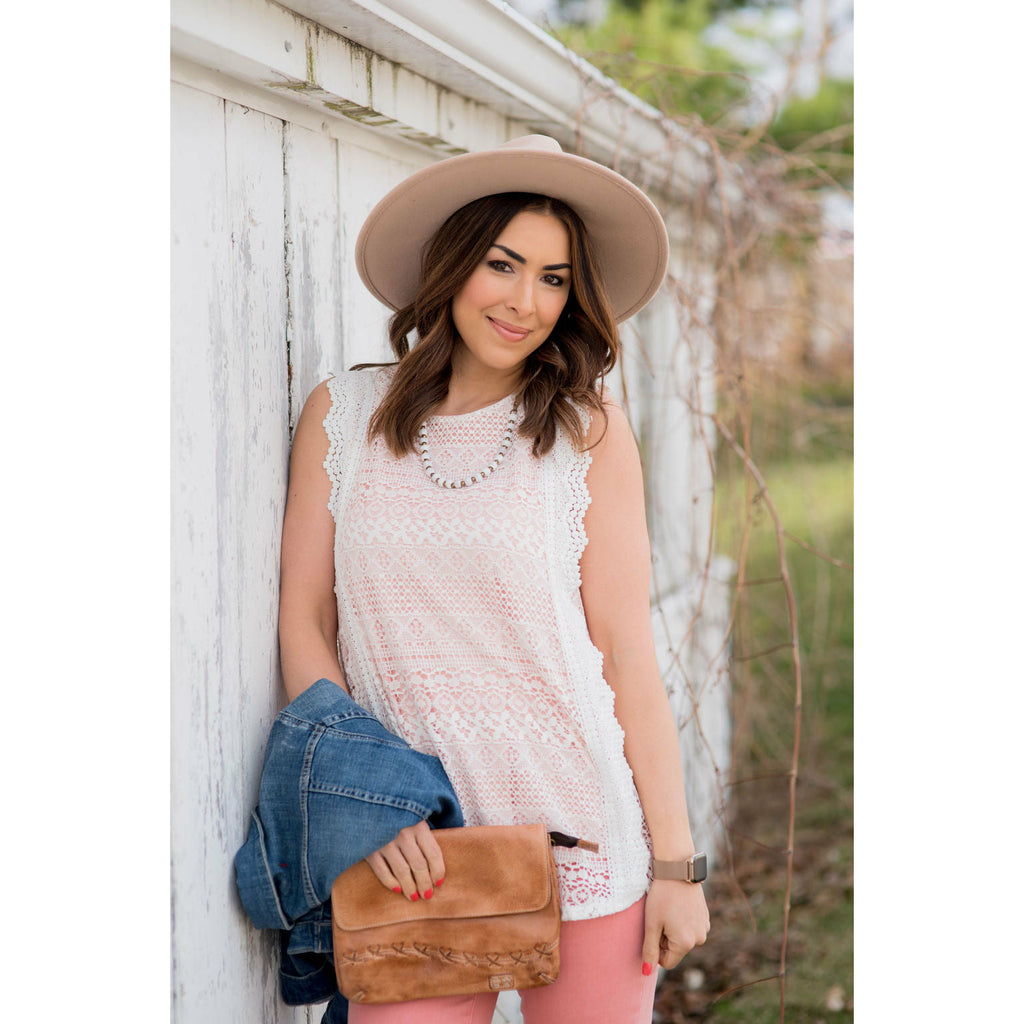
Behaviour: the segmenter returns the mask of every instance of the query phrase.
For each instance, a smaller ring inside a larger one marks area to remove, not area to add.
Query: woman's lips
[[[498,334],[508,341],[515,342],[521,341],[526,335],[530,333],[529,329],[517,327],[489,316],[488,319]]]

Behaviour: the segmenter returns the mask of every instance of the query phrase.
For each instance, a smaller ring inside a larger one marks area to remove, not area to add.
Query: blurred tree
[[[752,57],[742,57],[734,50],[709,42],[708,28],[735,13],[753,9],[763,12],[795,8],[794,0],[610,0],[604,20],[598,23],[571,23],[554,30],[559,39],[614,79],[668,115],[683,119],[697,115],[704,123],[742,134],[761,120],[778,148],[795,154],[795,175],[827,184],[830,178],[846,187],[852,186],[853,146],[853,82],[824,77],[816,94],[808,97],[794,95],[779,97],[765,105],[766,87],[757,81],[765,68]],[[782,58],[799,40],[779,37],[768,16],[731,26],[734,35],[759,36]],[[561,0],[561,10],[570,11],[570,0]]]
[[[786,101],[771,125],[770,134],[779,147],[790,152],[806,154],[817,168],[847,188],[853,188],[854,121],[854,86],[852,80],[826,78],[822,82],[817,93],[809,97],[792,96]]]
[[[723,48],[708,44],[702,37],[712,20],[712,7],[715,0],[611,0],[606,19],[599,24],[567,24],[554,31],[562,42],[648,102],[670,115],[697,113],[706,123],[715,124],[748,99],[750,81],[737,64],[736,58]]]
[[[710,0],[709,7],[713,15],[743,8],[755,7],[762,8],[785,5],[792,0]],[[622,0],[621,5],[629,10],[638,11],[652,0]],[[557,7],[570,10],[579,0],[557,0]],[[685,6],[689,0],[668,0],[678,6]]]
[[[711,0],[710,6],[713,17],[739,10],[753,8],[762,9],[792,6],[792,0]],[[679,2],[686,2],[686,0],[679,0]]]

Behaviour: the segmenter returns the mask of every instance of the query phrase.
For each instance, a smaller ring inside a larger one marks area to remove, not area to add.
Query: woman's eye
[[[554,287],[561,287],[564,283],[564,278],[557,275],[549,274],[544,277],[545,282]]]
[[[488,266],[495,270],[503,273],[511,270],[511,266],[507,261],[501,260],[492,260],[488,262]]]

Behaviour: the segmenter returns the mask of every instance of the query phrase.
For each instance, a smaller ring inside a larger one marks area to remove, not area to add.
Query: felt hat
[[[655,295],[665,275],[668,258],[668,237],[664,222],[650,198],[623,176],[589,159],[563,152],[555,139],[541,135],[527,135],[493,149],[447,158],[416,172],[387,193],[370,213],[356,241],[356,266],[365,285],[381,302],[396,310],[412,303],[418,288],[423,251],[450,214],[477,198],[505,192],[530,192],[558,199],[570,205],[585,223],[616,322],[620,322],[635,314]]]

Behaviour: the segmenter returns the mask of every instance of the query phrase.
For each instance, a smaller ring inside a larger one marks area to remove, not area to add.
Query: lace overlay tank
[[[328,381],[332,404],[324,424],[330,442],[325,467],[332,484],[330,507],[335,523],[335,566],[341,660],[353,698],[414,748],[440,757],[459,798],[467,825],[535,823],[600,843],[600,852],[555,848],[564,920],[586,919],[618,912],[639,899],[649,887],[649,839],[613,707],[613,694],[602,675],[602,656],[589,638],[580,593],[579,560],[585,546],[584,515],[590,500],[585,483],[590,454],[577,452],[561,431],[552,452],[537,460],[518,433],[502,466],[488,478],[465,489],[442,489],[429,479],[416,453],[395,460],[381,438],[366,442],[368,418],[387,390],[389,370],[350,371]],[[512,396],[476,412],[428,419],[428,439],[435,469],[444,477],[457,478],[484,467],[496,454],[512,407]]]

